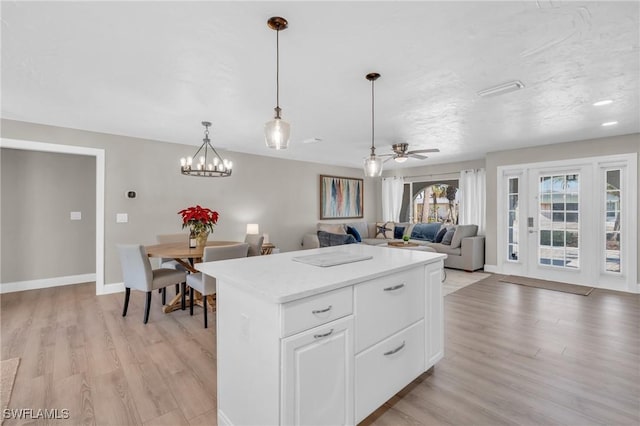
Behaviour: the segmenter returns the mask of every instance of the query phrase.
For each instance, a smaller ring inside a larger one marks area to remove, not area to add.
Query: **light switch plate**
[[[81,212],[72,212],[74,211],[70,212],[70,220],[80,220],[82,219],[82,215]]]
[[[128,214],[126,213],[117,213],[116,216],[116,223],[127,223],[128,221]]]

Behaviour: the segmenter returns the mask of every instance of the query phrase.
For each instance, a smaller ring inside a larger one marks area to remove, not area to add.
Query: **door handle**
[[[530,229],[529,228],[528,233],[531,234],[538,232],[538,230],[536,229]]]

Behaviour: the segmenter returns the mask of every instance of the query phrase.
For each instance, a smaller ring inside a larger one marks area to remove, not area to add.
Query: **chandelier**
[[[276,58],[277,65],[276,70],[276,101],[275,115],[274,119],[265,124],[265,139],[266,145],[270,148],[278,150],[283,149],[287,149],[290,137],[290,124],[282,119],[280,115],[281,109],[279,106],[279,32],[287,28],[288,24],[287,20],[281,17],[272,17],[267,21],[269,28],[276,31],[276,48],[277,53]]]
[[[372,104],[371,115],[372,119],[371,142],[371,155],[364,160],[364,172],[366,177],[376,177],[381,176],[383,164],[382,158],[375,155],[374,134],[374,116],[375,118],[374,109],[374,82],[381,76],[377,73],[370,73],[365,76],[367,80],[371,81],[371,94]]]
[[[193,157],[181,158],[181,173],[184,175],[204,177],[227,177],[232,175],[233,162],[222,158],[211,144],[209,137],[209,128],[212,124],[206,120],[201,123],[205,128],[204,136],[202,144]],[[196,165],[193,161],[197,161]]]

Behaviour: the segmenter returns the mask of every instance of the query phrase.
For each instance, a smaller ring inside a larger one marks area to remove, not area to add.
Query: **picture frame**
[[[364,218],[363,187],[363,179],[347,177],[327,175],[320,175],[320,219],[341,219]]]

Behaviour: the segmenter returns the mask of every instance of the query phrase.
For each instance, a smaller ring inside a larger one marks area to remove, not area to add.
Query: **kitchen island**
[[[223,425],[322,425],[351,425],[361,421],[396,393],[443,357],[443,303],[442,286],[443,254],[354,244],[349,245],[197,264],[196,269],[217,278],[217,336],[218,424]],[[315,254],[324,259],[369,258],[349,263],[325,267],[303,263]]]

